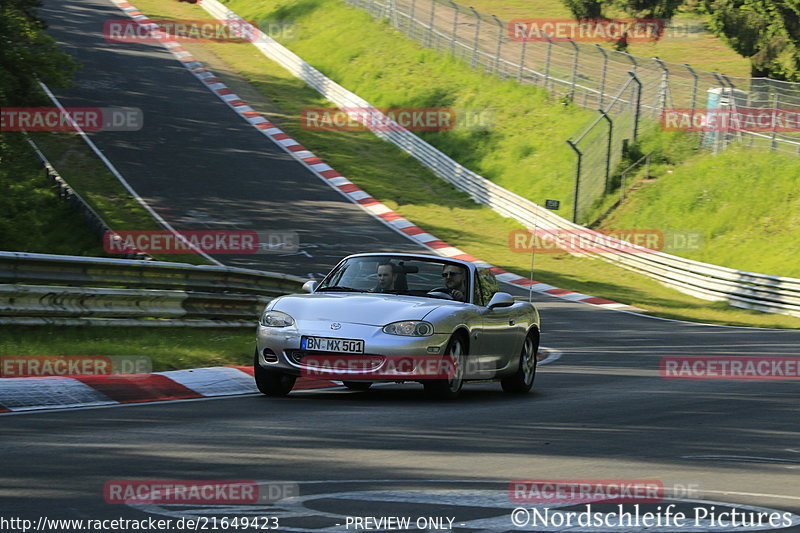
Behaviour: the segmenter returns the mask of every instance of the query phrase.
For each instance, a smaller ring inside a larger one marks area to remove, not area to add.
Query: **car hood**
[[[381,326],[400,320],[420,320],[433,310],[444,305],[453,305],[454,303],[443,300],[399,295],[375,294],[333,294],[318,293],[315,294],[283,296],[276,300],[272,309],[287,313],[297,320],[326,320],[358,324]]]

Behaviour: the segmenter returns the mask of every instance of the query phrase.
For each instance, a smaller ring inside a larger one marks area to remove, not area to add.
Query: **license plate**
[[[302,337],[301,342],[301,349],[305,350],[316,351],[363,354],[364,352],[364,340],[358,340],[329,338],[313,337]]]

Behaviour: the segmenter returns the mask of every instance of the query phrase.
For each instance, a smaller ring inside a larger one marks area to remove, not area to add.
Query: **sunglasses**
[[[460,273],[456,272],[444,272],[446,273],[442,273],[442,277],[446,278],[453,277],[460,275]]]

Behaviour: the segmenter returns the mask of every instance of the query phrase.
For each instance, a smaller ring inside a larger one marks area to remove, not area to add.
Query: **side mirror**
[[[304,283],[302,287],[302,290],[309,293],[313,293],[319,283],[319,281],[313,280],[309,280]]]
[[[496,292],[492,297],[488,305],[489,309],[499,308],[512,306],[516,302],[511,294],[502,292]]]

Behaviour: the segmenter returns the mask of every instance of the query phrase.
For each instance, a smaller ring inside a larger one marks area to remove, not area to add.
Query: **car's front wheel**
[[[288,395],[295,383],[297,377],[280,372],[263,369],[259,363],[259,358],[258,353],[256,350],[254,361],[254,376],[257,387],[259,391],[268,396],[278,397]]]
[[[514,393],[526,393],[530,391],[535,377],[537,362],[536,355],[538,351],[538,336],[535,331],[530,331],[526,337],[519,358],[519,364],[516,373],[501,380],[501,386],[505,392]]]
[[[448,379],[428,380],[423,383],[426,393],[438,399],[454,399],[459,395],[463,385],[464,367],[466,362],[465,359],[467,354],[465,337],[460,334],[456,334],[450,340],[445,351],[445,358],[449,360],[448,369]]]

